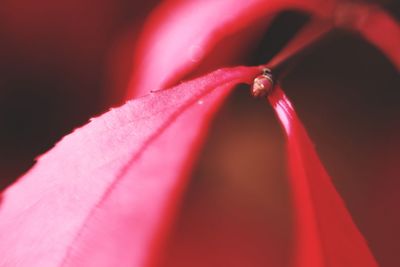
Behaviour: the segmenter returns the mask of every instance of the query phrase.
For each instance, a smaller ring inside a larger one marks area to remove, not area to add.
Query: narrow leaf
[[[293,201],[295,212],[297,240],[294,262],[294,267],[333,267],[354,266],[373,267],[378,266],[362,235],[357,228],[345,206],[343,201],[335,189],[326,171],[322,165],[312,144],[301,122],[297,116],[291,103],[280,88],[276,88],[275,92],[270,95],[269,99],[285,131],[287,138],[288,166],[293,195]]]
[[[254,24],[263,19],[268,20],[280,11],[287,9],[297,9],[321,17],[331,16],[335,0],[268,0],[251,0],[247,1],[235,0],[220,0],[216,1],[167,1],[152,14],[144,30],[135,54],[135,62],[140,68],[135,69],[131,79],[131,86],[128,93],[128,97],[146,94],[152,89],[163,89],[167,85],[178,81],[196,68],[207,56],[214,47],[225,38],[239,33],[245,29],[252,28],[243,32],[251,35],[239,38],[238,42],[233,47],[220,52],[232,51],[232,57],[248,53],[243,48],[243,43],[257,41],[257,33],[261,30],[261,35],[265,29],[254,29]],[[217,66],[213,66],[213,70],[227,63],[217,59]],[[160,73],[156,78],[153,73]],[[139,87],[134,86],[139,83]]]
[[[66,137],[38,161],[34,168],[4,192],[0,208],[0,266],[97,266],[145,266],[154,259],[163,239],[163,234],[167,229],[181,192],[186,182],[185,175],[206,132],[207,126],[217,106],[236,83],[247,82],[258,72],[259,68],[239,68],[219,70],[208,75],[167,90],[132,101],[93,120],[85,126]]]
[[[294,59],[299,57],[307,51],[311,49],[314,45],[328,33],[332,30],[333,26],[330,21],[322,21],[317,19],[313,19],[305,25],[284,47],[281,51],[277,54],[268,62],[267,66],[276,73],[285,69],[289,63],[293,63]]]
[[[382,9],[375,5],[360,2],[355,4],[351,1],[293,0],[252,0],[248,1],[232,0],[220,0],[218,1],[167,1],[163,4],[151,15],[140,39],[135,54],[135,65],[140,66],[133,71],[131,78],[131,85],[127,93],[128,98],[148,93],[152,88],[163,89],[168,85],[175,83],[193,71],[208,58],[210,52],[227,37],[240,34],[243,29],[251,29],[243,32],[252,33],[245,36],[239,36],[235,43],[230,42],[225,44],[225,49],[221,53],[227,55],[213,60],[214,66],[210,66],[210,69],[215,69],[232,62],[232,57],[241,58],[248,53],[246,49],[248,43],[257,42],[264,29],[255,22],[265,19],[263,27],[267,27],[271,18],[282,10],[298,10],[308,13],[316,18],[345,27],[361,34],[361,36],[378,48],[399,68],[400,62],[399,42],[400,28],[397,21]],[[160,74],[156,77],[152,74],[156,72]]]

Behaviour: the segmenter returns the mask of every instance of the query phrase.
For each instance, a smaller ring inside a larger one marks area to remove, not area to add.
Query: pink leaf
[[[284,0],[253,0],[249,1],[231,0],[221,0],[217,1],[167,1],[152,14],[144,30],[137,49],[134,61],[136,66],[141,66],[134,70],[131,79],[131,85],[127,93],[128,98],[145,94],[152,90],[157,90],[165,88],[175,83],[195,70],[200,64],[209,59],[208,55],[218,44],[223,43],[224,49],[217,54],[206,70],[212,70],[226,65],[239,64],[247,51],[252,49],[252,43],[257,43],[273,16],[283,10],[297,10],[308,13],[320,19],[334,22],[339,26],[358,32],[369,42],[376,46],[395,64],[399,67],[400,61],[399,45],[400,39],[398,23],[383,10],[376,6],[360,2],[355,4],[351,1],[338,1],[304,0],[300,1]],[[157,78],[152,77],[154,72],[160,73]]]
[[[221,57],[214,69],[225,64],[246,53],[246,47],[260,37],[272,16],[284,9],[293,9],[305,11],[321,17],[331,16],[335,1],[307,0],[300,1],[292,0],[273,0],[269,1],[261,0],[242,1],[238,0],[220,0],[218,1],[168,1],[159,7],[152,15],[143,31],[143,35],[136,52],[135,65],[141,66],[133,74],[131,81],[132,85],[128,93],[129,97],[146,94],[151,90],[163,89],[168,85],[176,82],[189,73],[201,63],[215,46],[225,38],[243,31],[247,36],[239,36],[235,43],[227,43],[221,54],[229,53],[229,55],[217,55]],[[154,78],[152,73],[159,73],[158,77]],[[139,83],[139,87],[134,86]]]
[[[373,267],[377,265],[364,239],[354,223],[342,200],[336,191],[328,175],[320,161],[312,143],[309,138],[291,103],[280,88],[277,89],[268,97],[285,131],[287,138],[288,165],[292,188],[296,222],[297,244],[295,252],[294,266],[299,267],[333,267],[354,266]]]
[[[162,241],[185,183],[185,175],[194,159],[194,155],[206,132],[207,126],[215,110],[226,95],[235,84],[249,81],[260,69],[239,67],[232,69],[219,70],[200,78],[180,85],[172,89],[152,94],[128,103],[103,115],[66,137],[50,151],[42,156],[34,168],[3,193],[0,214],[0,231],[2,235],[0,242],[0,266],[143,266],[153,260]]]

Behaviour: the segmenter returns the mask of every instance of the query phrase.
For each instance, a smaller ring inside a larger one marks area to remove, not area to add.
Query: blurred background
[[[96,1],[2,0],[0,8],[0,184],[3,189],[32,166],[36,157],[53,146],[61,137],[87,122],[92,117],[122,103],[131,70],[138,67],[131,64],[133,49],[146,17],[157,1],[102,0]],[[281,83],[293,102],[311,137],[324,164],[381,266],[388,267],[399,267],[398,244],[400,237],[400,215],[398,211],[400,182],[400,74],[382,54],[355,34],[338,29],[294,66]],[[288,266],[292,233],[291,203],[286,173],[284,139],[272,109],[262,101],[252,99],[243,85],[232,94],[217,116],[197,164],[178,219],[161,262],[160,266]],[[289,11],[278,15],[262,35],[257,46],[243,60],[242,64],[253,65],[263,63],[276,54],[307,20],[307,15]],[[399,19],[399,3],[387,0],[378,2]]]
[[[2,0],[0,6],[0,161],[1,184],[3,188],[31,166],[35,157],[49,149],[58,140],[73,129],[86,123],[90,117],[104,112],[111,106],[120,105],[123,101],[127,81],[129,77],[134,43],[148,14],[158,1],[105,0],[91,1],[74,0],[62,1],[40,0],[36,1],[22,0]]]

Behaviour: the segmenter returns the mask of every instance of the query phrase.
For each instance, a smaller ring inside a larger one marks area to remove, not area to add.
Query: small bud
[[[269,69],[264,69],[264,73],[261,75],[255,78],[251,89],[251,94],[255,97],[264,97],[266,96],[273,90],[274,84],[271,72]]]

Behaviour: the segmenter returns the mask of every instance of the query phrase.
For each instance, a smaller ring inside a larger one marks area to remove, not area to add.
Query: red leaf
[[[397,21],[386,12],[376,5],[363,3],[345,2],[339,5],[335,13],[335,18],[338,25],[360,33],[367,41],[374,45],[384,53],[389,60],[400,70],[400,27]]]
[[[144,34],[141,39],[136,52],[135,65],[141,66],[133,74],[131,81],[132,85],[128,93],[129,97],[146,94],[151,90],[163,89],[169,84],[176,82],[197,67],[214,47],[225,38],[245,29],[263,19],[267,21],[280,10],[287,9],[295,9],[305,11],[321,17],[331,16],[336,0],[305,0],[301,1],[293,0],[275,0],[271,1],[257,0],[246,1],[236,0],[221,0],[217,1],[168,1],[153,13],[143,31]],[[251,31],[243,31],[249,35],[238,39],[236,44],[227,44],[222,53],[230,53],[229,57],[243,56],[245,43],[254,42],[266,25],[258,25],[258,28],[251,27]],[[219,60],[214,69],[224,65],[227,61]],[[153,77],[154,72],[159,73],[158,77]],[[134,86],[139,83],[139,87]]]
[[[334,22],[339,26],[358,32],[369,42],[376,46],[399,68],[400,62],[400,53],[398,47],[400,40],[400,28],[397,22],[384,11],[375,5],[332,0],[327,1],[311,0],[294,1],[290,0],[274,0],[270,1],[258,0],[245,1],[225,0],[216,1],[168,1],[159,7],[151,16],[144,30],[136,51],[135,65],[141,67],[134,70],[131,80],[131,85],[127,93],[128,98],[145,94],[152,90],[159,90],[177,82],[190,73],[204,61],[212,50],[228,36],[239,35],[235,40],[224,43],[224,50],[218,54],[219,59],[213,59],[212,66],[207,66],[212,70],[240,60],[246,52],[252,42],[256,42],[274,15],[283,10],[299,10],[320,18]],[[157,78],[152,77],[155,72],[159,73]],[[247,28],[252,30],[242,30]]]
[[[353,222],[351,217],[320,161],[312,143],[288,99],[280,88],[276,89],[269,99],[285,131],[287,138],[288,165],[293,194],[293,200],[296,216],[296,222],[297,244],[295,252],[294,267],[321,267],[328,266],[332,267],[355,266],[371,267],[377,265],[363,237]]]
[[[66,137],[50,151],[42,156],[34,168],[3,193],[0,214],[0,231],[2,235],[0,242],[1,266],[143,266],[151,260],[160,245],[185,183],[185,174],[193,161],[195,152],[206,132],[206,127],[219,103],[236,83],[247,82],[258,72],[258,68],[239,68],[219,70],[201,78],[182,84],[172,89],[150,95],[128,103],[103,115]]]

